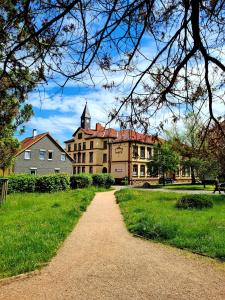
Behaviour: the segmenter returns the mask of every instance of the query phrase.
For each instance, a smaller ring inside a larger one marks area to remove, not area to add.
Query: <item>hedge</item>
[[[8,193],[19,192],[52,192],[65,190],[69,188],[69,176],[65,174],[50,175],[40,176],[29,175],[25,174],[20,174],[22,175],[13,175],[8,177],[9,182],[8,185]]]
[[[84,188],[88,187],[93,184],[91,183],[93,182],[92,179],[91,175],[87,174],[77,174],[79,175],[74,175],[70,177],[70,186],[72,189],[79,188]]]
[[[209,208],[213,207],[213,202],[210,195],[190,194],[192,195],[185,195],[180,198],[180,200],[179,198],[176,204],[176,207],[180,209],[198,209]]]
[[[53,175],[37,176],[36,185],[36,189],[34,189],[38,192],[50,192],[48,193],[54,192],[66,190],[68,189],[70,184],[68,175],[60,174],[56,174],[58,175]]]
[[[12,175],[7,177],[8,179],[8,193],[19,192],[33,192],[35,191],[36,177],[34,176],[23,174],[19,175]]]
[[[98,174],[94,174],[92,175],[93,183],[94,186],[109,188],[115,183],[115,180],[111,174],[104,173],[100,173]]]
[[[111,174],[93,174],[92,176],[89,174],[79,174],[70,176],[65,174],[56,174],[40,176],[36,176],[28,174],[23,174],[19,175],[14,175],[8,176],[9,182],[8,189],[8,193],[19,192],[50,192],[48,193],[66,190],[70,187],[73,189],[78,188],[84,188],[88,187],[93,184],[95,186],[101,187],[110,188],[112,184],[114,184],[115,180]]]

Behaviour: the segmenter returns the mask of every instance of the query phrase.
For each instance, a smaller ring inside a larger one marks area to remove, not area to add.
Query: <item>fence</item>
[[[8,179],[2,178],[0,178],[0,205],[6,200],[8,187]]]

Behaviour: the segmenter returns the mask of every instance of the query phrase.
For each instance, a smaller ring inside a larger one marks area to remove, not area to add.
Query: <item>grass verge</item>
[[[201,184],[191,185],[193,184],[174,184],[172,185],[167,185],[164,187],[169,189],[186,190],[209,190],[213,191],[215,186],[213,185],[206,185],[205,189],[204,186]]]
[[[100,191],[100,189],[92,188],[80,189],[48,194],[34,193],[24,193],[12,194],[7,197],[7,201],[4,205],[0,207],[0,222],[1,226],[0,237],[0,278],[11,276],[34,270],[39,268],[48,262],[56,253],[60,245],[71,231],[81,215],[91,201],[96,191]]]
[[[150,185],[149,189],[155,189],[164,188],[168,189],[183,190],[206,190],[213,191],[215,186],[213,185],[206,185],[205,189],[204,186],[201,184],[194,184],[196,185],[188,184],[167,184],[164,186],[161,184]]]
[[[183,195],[179,193],[152,192],[125,189],[116,192],[116,196],[127,227],[131,233],[136,234],[145,238],[154,240],[205,255],[223,260],[225,260],[225,195],[206,195],[213,200],[214,208],[200,210],[194,209],[183,210],[175,207],[176,200]]]

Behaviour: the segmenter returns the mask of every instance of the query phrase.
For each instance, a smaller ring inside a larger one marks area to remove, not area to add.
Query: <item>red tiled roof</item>
[[[116,130],[112,128],[105,129],[104,127],[99,124],[97,124],[96,129],[82,129],[83,132],[88,135],[87,139],[96,138],[110,138],[114,139],[114,142],[125,141],[135,141],[139,142],[152,144],[156,142],[162,140],[157,137],[150,135],[139,133],[133,130]],[[73,140],[69,140],[65,142],[70,142]]]
[[[21,141],[20,146],[20,148],[16,155],[16,156],[18,155],[28,148],[32,145],[40,140],[44,137],[50,133],[47,132],[45,133],[43,133],[38,135],[34,137],[28,137]]]
[[[26,138],[20,142],[20,148],[16,155],[17,156],[27,149],[40,140],[46,136],[47,136],[51,139],[53,143],[59,147],[61,151],[65,153],[68,158],[72,161],[73,160],[69,155],[61,146],[50,134],[49,132],[45,132],[45,133],[40,134],[34,137],[28,137]]]

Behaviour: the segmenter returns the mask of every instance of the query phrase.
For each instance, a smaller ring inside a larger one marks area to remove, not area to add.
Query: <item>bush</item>
[[[69,187],[69,176],[66,174],[49,175],[41,176],[37,176],[26,174],[23,174],[19,175],[13,175],[8,177],[9,181],[8,186],[8,193],[19,192],[35,192],[33,191],[42,192],[46,192],[63,191],[68,189]]]
[[[20,175],[12,175],[8,177],[8,193],[21,192],[34,192],[35,190],[36,177],[31,175],[22,174]]]
[[[92,177],[88,174],[77,174],[79,175],[74,175],[70,177],[70,186],[72,189],[79,188],[84,188],[89,187],[92,183]]]
[[[59,174],[55,175],[48,175],[40,176],[36,177],[36,185],[35,190],[38,192],[54,192],[66,190],[69,188],[69,176],[65,174]]]
[[[213,203],[210,197],[211,196],[205,195],[191,194],[193,195],[186,195],[182,197],[177,201],[176,206],[178,208],[185,209],[187,209],[192,208],[190,209],[197,208],[195,209],[209,208],[213,207]]]
[[[127,175],[126,178],[125,176],[121,182],[122,184],[126,186],[129,185],[129,181]]]
[[[139,220],[134,224],[129,224],[128,228],[131,233],[139,235],[149,239],[158,240],[166,240],[171,239],[175,237],[177,232],[177,226],[174,224],[169,223],[171,222],[158,222],[153,218],[155,217],[149,216],[141,215]]]
[[[99,173],[101,174],[94,174],[92,175],[93,183],[94,186],[109,188],[115,183],[115,180],[111,174],[103,173],[105,174],[101,173],[103,174]]]

